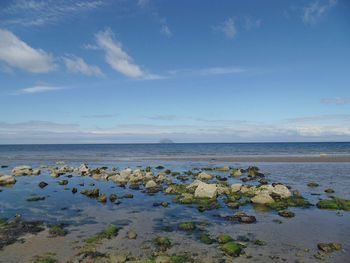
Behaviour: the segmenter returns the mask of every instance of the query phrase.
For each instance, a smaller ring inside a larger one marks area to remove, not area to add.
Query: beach
[[[350,255],[350,225],[348,207],[326,208],[319,204],[323,200],[348,200],[350,196],[349,164],[345,145],[341,153],[329,155],[319,155],[303,153],[299,156],[292,152],[284,155],[264,156],[259,151],[253,156],[226,156],[227,151],[213,155],[188,152],[186,146],[170,145],[138,146],[139,153],[136,157],[133,149],[123,157],[117,146],[107,146],[105,152],[102,146],[97,146],[61,147],[55,151],[54,146],[20,146],[2,148],[0,174],[12,176],[17,182],[0,187],[0,209],[2,220],[2,247],[0,251],[0,262],[33,262],[44,259],[59,262],[306,262],[346,262]],[[270,198],[272,203],[261,204],[256,201],[261,194]],[[200,145],[200,149],[206,149],[210,153],[221,146]],[[319,244],[336,244],[335,249],[328,250]],[[156,156],[148,156],[150,152],[155,152],[154,147],[163,149],[161,155],[157,149]],[[29,222],[36,222],[29,227],[24,227]],[[238,147],[233,144],[224,147]],[[98,194],[91,191],[98,188]],[[18,232],[17,225],[23,226]]]

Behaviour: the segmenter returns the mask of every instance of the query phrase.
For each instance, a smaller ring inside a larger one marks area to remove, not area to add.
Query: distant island
[[[164,138],[166,139],[162,139],[158,142],[161,144],[170,144],[175,143],[170,139]]]

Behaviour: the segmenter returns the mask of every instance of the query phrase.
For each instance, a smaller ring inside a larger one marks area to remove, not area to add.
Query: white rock
[[[18,166],[14,168],[13,167],[12,174],[12,175],[17,176],[19,176],[32,175],[33,171],[33,169],[29,166]]]
[[[194,180],[191,184],[186,187],[186,189],[193,189],[193,190],[197,188],[199,184],[204,183],[202,181],[198,180]]]
[[[236,184],[232,184],[231,187],[231,192],[234,193],[235,193],[240,191],[242,187],[242,184],[238,183]]]
[[[282,198],[287,198],[291,196],[292,195],[290,191],[286,186],[282,185],[275,185],[273,191],[273,193],[278,195]]]
[[[262,192],[258,194],[251,199],[252,202],[256,204],[269,204],[274,202],[274,199],[266,192]]]
[[[202,172],[198,174],[197,178],[200,180],[209,180],[213,178],[213,176],[204,172]]]
[[[0,185],[7,185],[16,183],[16,181],[14,177],[9,175],[4,175],[0,176]]]
[[[217,194],[217,188],[216,184],[208,184],[201,182],[197,187],[195,191],[194,197],[204,198],[216,198]]]
[[[151,180],[147,182],[145,186],[146,189],[153,188],[157,186],[157,184],[152,180]]]
[[[32,173],[32,175],[36,175],[36,176],[41,174],[41,170],[39,169],[34,169]]]
[[[232,176],[237,177],[241,176],[242,174],[241,169],[236,169],[232,171],[231,174]]]
[[[89,173],[89,169],[87,165],[83,163],[83,165],[82,163],[78,169],[79,173],[84,174],[88,174]]]

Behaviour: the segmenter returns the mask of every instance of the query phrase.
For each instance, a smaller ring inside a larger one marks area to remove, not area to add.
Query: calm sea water
[[[0,160],[55,160],[59,159],[66,160],[84,160],[88,161],[101,160],[112,160],[116,159],[129,160],[141,160],[144,158],[178,157],[209,156],[217,157],[238,156],[310,156],[323,154],[332,155],[350,155],[350,142],[328,142],[326,143],[215,143],[157,144],[107,144],[45,145],[0,145]]]

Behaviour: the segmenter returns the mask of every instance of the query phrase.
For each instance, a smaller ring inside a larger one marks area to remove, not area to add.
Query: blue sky
[[[295,0],[291,1],[229,0],[216,1],[200,0],[185,1],[155,0],[105,0],[76,1],[70,0],[42,1],[6,0],[0,2],[0,143],[63,143],[156,142],[167,137],[176,142],[242,142],[265,141],[350,141],[350,2],[346,0]]]

